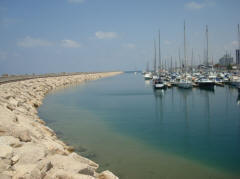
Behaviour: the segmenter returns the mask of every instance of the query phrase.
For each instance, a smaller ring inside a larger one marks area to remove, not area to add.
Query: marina
[[[117,1],[107,0],[68,0],[34,1],[24,0],[18,1],[0,0],[0,32],[1,36],[0,47],[0,179],[144,179],[240,179],[240,20],[240,0],[192,0],[154,1],[124,0]]]
[[[109,169],[121,178],[174,178],[178,177],[183,178],[239,178],[240,160],[239,152],[240,148],[239,142],[240,108],[239,104],[240,96],[237,89],[225,84],[225,87],[214,86],[214,91],[203,88],[198,88],[184,89],[173,86],[164,90],[154,90],[151,80],[144,80],[143,76],[139,73],[126,73],[115,77],[100,80],[56,91],[48,95],[45,99],[43,104],[39,109],[39,114],[42,119],[46,119],[47,125],[54,129],[62,140],[75,147],[81,155],[89,157],[100,164],[100,170],[105,168]]]
[[[208,30],[208,25],[206,25],[206,29],[205,33],[206,39],[205,59],[203,65],[199,62],[197,63],[198,65],[193,66],[193,51],[192,49],[191,66],[188,65],[188,61],[186,43],[186,24],[184,20],[184,40],[183,38],[184,46],[183,60],[181,60],[180,51],[179,49],[179,66],[175,65],[174,68],[172,58],[171,56],[170,67],[167,67],[165,63],[164,68],[163,66],[161,52],[160,29],[158,36],[158,46],[159,48],[158,53],[159,61],[157,66],[157,58],[156,43],[154,40],[154,52],[153,69],[151,72],[149,69],[149,63],[147,63],[147,70],[142,72],[142,73],[145,80],[152,80],[152,84],[154,89],[162,89],[171,88],[172,86],[176,86],[183,89],[190,89],[193,87],[197,87],[206,89],[210,90],[214,90],[214,85],[223,87],[226,84],[230,85],[239,89],[240,85],[240,72],[239,67],[237,59],[235,65],[235,70],[226,68],[222,69],[217,68],[212,61],[212,63],[209,62],[209,50],[208,37],[209,39]],[[238,23],[238,34],[239,38],[238,45],[240,50],[240,28]],[[232,65],[230,62],[228,65]],[[174,62],[177,64],[177,61]],[[236,54],[236,58],[238,58]],[[237,55],[237,49],[236,52]]]

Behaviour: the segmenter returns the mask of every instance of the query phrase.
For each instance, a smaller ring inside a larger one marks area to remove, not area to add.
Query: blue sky
[[[203,55],[205,40],[205,26],[209,25],[209,54],[216,62],[227,51],[235,55],[234,51],[237,47],[237,24],[240,23],[240,0],[170,0],[166,1],[158,0],[0,0],[0,73],[8,73],[12,74],[29,73],[66,72],[124,70],[145,69],[148,60],[152,65],[153,59],[153,41],[158,38],[158,30],[161,29],[161,44],[162,58],[169,62],[172,55],[173,60],[178,60],[178,48],[183,55],[183,22],[186,21],[187,37],[187,45],[188,59],[190,59],[192,48],[194,52],[194,59],[195,63],[203,60]]]

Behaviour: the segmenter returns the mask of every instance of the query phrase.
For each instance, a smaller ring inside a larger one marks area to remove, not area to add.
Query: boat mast
[[[172,65],[172,55],[171,58],[171,65],[170,69],[171,67],[170,72],[172,73],[173,66]]]
[[[156,41],[154,39],[154,74],[156,71]]]
[[[206,54],[206,65],[208,66],[209,65],[208,60],[209,56],[208,58],[209,53],[208,55],[209,51],[208,53],[208,25],[206,25],[206,41],[207,45]]]
[[[194,57],[193,53],[193,49],[192,47],[192,51],[191,62],[191,68],[193,72],[193,59]]]
[[[160,29],[159,32],[159,66],[160,72],[162,70],[162,66],[160,65],[162,65],[161,58],[161,51],[160,47],[161,49],[160,44]]]
[[[181,72],[182,70],[182,65],[181,61],[180,48],[178,50],[179,62],[179,66]]]
[[[175,67],[174,72],[177,72],[177,60],[175,60]]]
[[[240,51],[240,27],[238,23],[238,48]]]
[[[149,72],[149,62],[147,61],[146,73],[147,72]]]
[[[187,61],[186,52],[186,29],[185,20],[184,23],[184,69],[186,74],[187,64],[186,66]]]

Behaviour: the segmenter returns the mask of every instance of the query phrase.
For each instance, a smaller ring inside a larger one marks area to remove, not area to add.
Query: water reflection
[[[150,87],[151,83],[151,80],[144,80],[145,84],[146,87]]]
[[[237,100],[237,105],[240,105],[240,94],[239,92],[236,102]]]
[[[163,117],[164,113],[163,100],[165,91],[163,90],[154,90],[153,88],[153,92],[155,97],[155,105],[156,119],[160,119],[162,122],[164,115]]]
[[[200,88],[200,90],[205,91],[213,92],[214,94],[215,90],[215,87],[214,86],[212,87],[207,87],[203,88],[205,87]]]
[[[189,126],[189,110],[188,101],[187,99],[191,92],[192,91],[188,90],[180,89],[180,92],[183,100],[182,111],[184,112],[184,116],[186,127],[187,129]]]

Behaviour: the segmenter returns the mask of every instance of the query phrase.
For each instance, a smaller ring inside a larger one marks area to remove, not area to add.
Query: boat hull
[[[154,89],[166,89],[166,86],[163,84],[154,84]]]
[[[232,81],[234,82],[230,82],[228,83],[232,86],[236,86],[236,87],[240,86],[240,81]]]
[[[214,88],[215,83],[213,82],[199,82],[197,83],[200,88]]]
[[[185,83],[179,82],[177,85],[179,88],[188,89],[192,88],[192,84],[190,83]]]

